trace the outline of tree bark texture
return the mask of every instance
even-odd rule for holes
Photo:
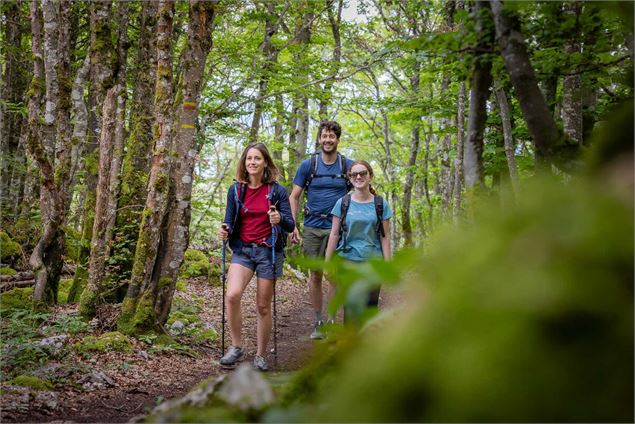
[[[61,228],[66,216],[65,198],[68,189],[67,170],[70,165],[69,140],[70,87],[64,85],[61,91],[57,82],[50,82],[49,79],[58,79],[60,74],[68,79],[70,50],[68,41],[69,15],[69,1],[56,2],[46,1],[42,3],[44,33],[43,37],[37,2],[31,2],[32,49],[34,53],[34,74],[31,90],[32,97],[29,101],[30,134],[28,140],[29,148],[40,169],[41,181],[40,204],[43,229],[42,234],[32,253],[29,261],[35,276],[35,287],[33,297],[34,306],[37,310],[48,303],[57,302],[57,288],[62,267],[62,257],[64,250],[64,233]],[[41,87],[45,87],[45,98],[46,102],[43,127],[35,123],[40,119]],[[56,133],[61,134],[61,139],[56,143]]]
[[[510,11],[504,8],[503,2],[499,0],[491,0],[499,47],[506,67],[518,98],[523,115],[533,139],[538,162],[552,161],[565,162],[577,153],[577,149],[567,148],[560,132],[548,108],[545,100],[538,86],[534,70],[531,65],[523,37],[520,31],[520,24],[517,17]]]
[[[402,217],[401,224],[405,247],[409,247],[413,246],[413,238],[411,222],[411,207],[412,193],[415,179],[417,158],[420,150],[420,126],[415,124],[411,132],[411,144],[409,158],[407,165],[404,187],[403,186],[404,194],[402,201],[401,212]],[[410,79],[411,89],[414,95],[419,95],[420,75],[420,65],[418,61],[414,65],[413,74]]]
[[[119,258],[117,275],[112,277],[120,279],[128,279],[132,268],[133,258],[128,252],[134,251],[138,236],[138,225],[146,198],[146,189],[152,154],[154,111],[154,104],[156,76],[156,47],[157,1],[147,1],[143,2],[139,26],[139,36],[133,72],[136,83],[133,89],[132,102],[135,106],[130,112],[130,134],[127,141],[123,166],[121,187],[118,206],[119,211],[116,218],[115,238],[118,240],[114,247],[113,253]]]
[[[6,22],[3,31],[3,42],[0,46],[0,55],[4,60],[4,71],[1,76],[0,87],[0,150],[2,154],[0,160],[0,210],[3,221],[7,218],[14,220],[18,212],[15,206],[20,204],[26,170],[26,163],[24,153],[24,145],[20,142],[24,128],[25,120],[17,107],[22,105],[25,99],[23,98],[28,81],[27,67],[28,61],[23,50],[15,47],[21,45],[22,38],[27,35],[28,29],[24,24],[25,19],[20,2],[14,1],[4,5]]]
[[[212,45],[212,31],[216,2],[191,0],[190,5],[190,14],[187,45],[182,57],[182,105],[177,112],[175,137],[172,147],[172,154],[175,159],[171,177],[174,182],[174,199],[169,208],[167,224],[167,237],[164,247],[166,254],[160,257],[158,265],[160,272],[157,297],[154,309],[159,324],[164,325],[167,321],[179,272],[189,241],[189,228],[191,217],[191,202],[193,174],[196,157],[196,128],[201,90],[203,86],[206,60]]]
[[[569,139],[573,142],[581,145],[583,141],[582,80],[580,73],[573,73],[569,75],[565,75],[563,80],[562,119],[564,132]],[[578,54],[582,53],[581,39],[583,35],[579,29],[579,18],[583,7],[581,1],[564,3],[564,15],[571,15],[578,25],[575,26],[573,32],[565,42],[565,52],[570,55]]]
[[[464,145],[464,171],[466,188],[471,189],[484,188],[483,151],[483,138],[487,117],[486,103],[489,96],[489,91],[492,79],[491,72],[491,59],[489,55],[492,51],[493,31],[489,6],[486,2],[476,1],[474,5],[474,12],[476,20],[476,28],[478,39],[471,78],[470,96],[467,138]]]
[[[173,122],[172,109],[173,90],[172,49],[173,24],[175,4],[169,0],[159,2],[157,30],[157,72],[155,104],[155,145],[148,183],[148,192],[139,232],[131,278],[118,323],[118,328],[125,333],[129,333],[156,330],[155,304],[157,289],[152,283],[159,283],[152,277],[156,271],[157,257],[170,188],[170,153]]]
[[[103,282],[105,270],[105,264],[108,254],[107,224],[113,211],[109,210],[109,202],[110,192],[109,187],[110,173],[117,171],[111,168],[112,164],[113,147],[115,143],[116,107],[117,87],[113,87],[108,92],[102,108],[102,119],[100,139],[100,154],[98,180],[96,198],[88,272],[88,282],[81,296],[79,309],[82,316],[87,319],[94,317],[98,301],[102,293]]]
[[[453,194],[453,218],[456,223],[461,215],[461,199],[463,183],[463,173],[464,165],[463,161],[464,143],[464,131],[465,109],[465,83],[461,81],[457,103],[456,125],[457,129],[457,136],[456,153],[454,165],[455,170]]]
[[[515,158],[515,147],[512,134],[511,115],[506,93],[502,88],[498,87],[495,90],[496,97],[499,105],[503,130],[504,147],[512,189],[515,196],[519,196],[519,181],[517,168]]]
[[[297,167],[303,159],[308,147],[309,113],[308,107],[309,103],[309,98],[304,89],[299,89],[294,92],[293,101],[292,123],[294,124],[291,128],[294,144],[289,145],[294,148],[293,165],[293,169],[297,169]],[[308,69],[303,65],[303,61],[307,53],[307,47],[310,43],[311,31],[311,23],[314,18],[314,14],[310,9],[303,17],[297,21],[294,42],[296,49],[294,55],[300,86],[308,82]],[[303,3],[302,8],[308,8],[307,4]]]
[[[321,121],[330,119],[328,109],[332,102],[333,95],[332,90],[335,79],[339,72],[341,65],[341,53],[342,49],[340,27],[342,16],[343,0],[338,0],[334,14],[333,7],[336,0],[325,0],[329,22],[333,39],[333,51],[332,58],[328,63],[330,77],[324,84],[320,93],[320,97],[318,115]]]

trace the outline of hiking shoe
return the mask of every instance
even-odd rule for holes
[[[310,339],[315,340],[319,340],[324,338],[324,333],[322,332],[322,328],[324,324],[323,321],[317,321],[315,324],[313,332],[310,335]]]
[[[328,318],[326,324],[329,325],[335,325],[335,319],[333,318]]]
[[[253,364],[253,368],[257,371],[267,371],[269,370],[268,365],[264,357],[257,355],[254,357]]]
[[[230,346],[227,352],[220,360],[220,365],[233,365],[237,362],[242,359],[244,353],[243,349],[235,346]]]

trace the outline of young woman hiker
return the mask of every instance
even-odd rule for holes
[[[286,239],[286,233],[292,232],[295,226],[291,211],[286,189],[276,182],[280,174],[265,145],[261,143],[253,143],[245,148],[237,166],[236,181],[228,191],[225,217],[218,234],[222,241],[229,239],[232,256],[227,279],[226,308],[232,344],[220,361],[221,365],[233,365],[244,358],[241,334],[242,325],[241,298],[247,285],[255,272],[257,279],[257,351],[253,361],[254,368],[261,371],[269,370],[265,357],[272,326],[271,304],[274,287],[274,267],[276,279],[281,276],[284,256],[283,250]],[[272,246],[275,250],[275,267],[272,261]]]
[[[373,177],[373,171],[369,163],[363,160],[355,160],[349,168],[348,176],[353,186],[353,191],[337,201],[332,211],[332,226],[326,250],[325,259],[330,260],[336,252],[344,259],[354,262],[362,262],[374,257],[382,257],[386,260],[390,259],[392,255],[390,241],[390,221],[392,213],[387,202],[376,194],[371,185]],[[380,289],[379,287],[368,293],[367,306],[378,306]],[[329,321],[334,322],[332,316]],[[345,215],[342,222],[342,215]]]

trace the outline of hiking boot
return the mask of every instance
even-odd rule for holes
[[[310,339],[315,340],[319,340],[324,338],[324,333],[322,332],[322,328],[324,324],[323,321],[317,321],[315,324],[313,332],[310,335]]]
[[[267,371],[269,370],[268,365],[264,357],[257,355],[254,357],[253,364],[253,368],[257,371]]]
[[[237,362],[242,359],[244,353],[243,349],[235,346],[230,346],[227,352],[220,360],[220,365],[233,365]]]
[[[329,325],[335,325],[335,319],[333,318],[328,318],[326,324]]]

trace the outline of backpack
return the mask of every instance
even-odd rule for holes
[[[318,152],[311,155],[310,160],[310,172],[306,179],[304,186],[305,195],[308,191],[308,190],[313,178],[318,177],[322,177],[341,178],[345,180],[346,186],[346,191],[349,192],[353,188],[351,183],[346,174],[347,174],[346,159],[344,155],[337,153],[337,157],[340,163],[340,167],[341,173],[337,174],[317,174],[318,160],[318,156],[321,152]]]
[[[345,218],[349,208],[351,199],[351,194],[346,194],[342,199],[341,206],[340,227],[339,236],[342,241],[342,249],[345,249],[346,245],[346,239],[347,231]],[[380,241],[380,247],[381,245],[381,238],[385,236],[382,219],[383,215],[383,198],[378,195],[374,195],[374,203],[377,219],[376,232]]]

